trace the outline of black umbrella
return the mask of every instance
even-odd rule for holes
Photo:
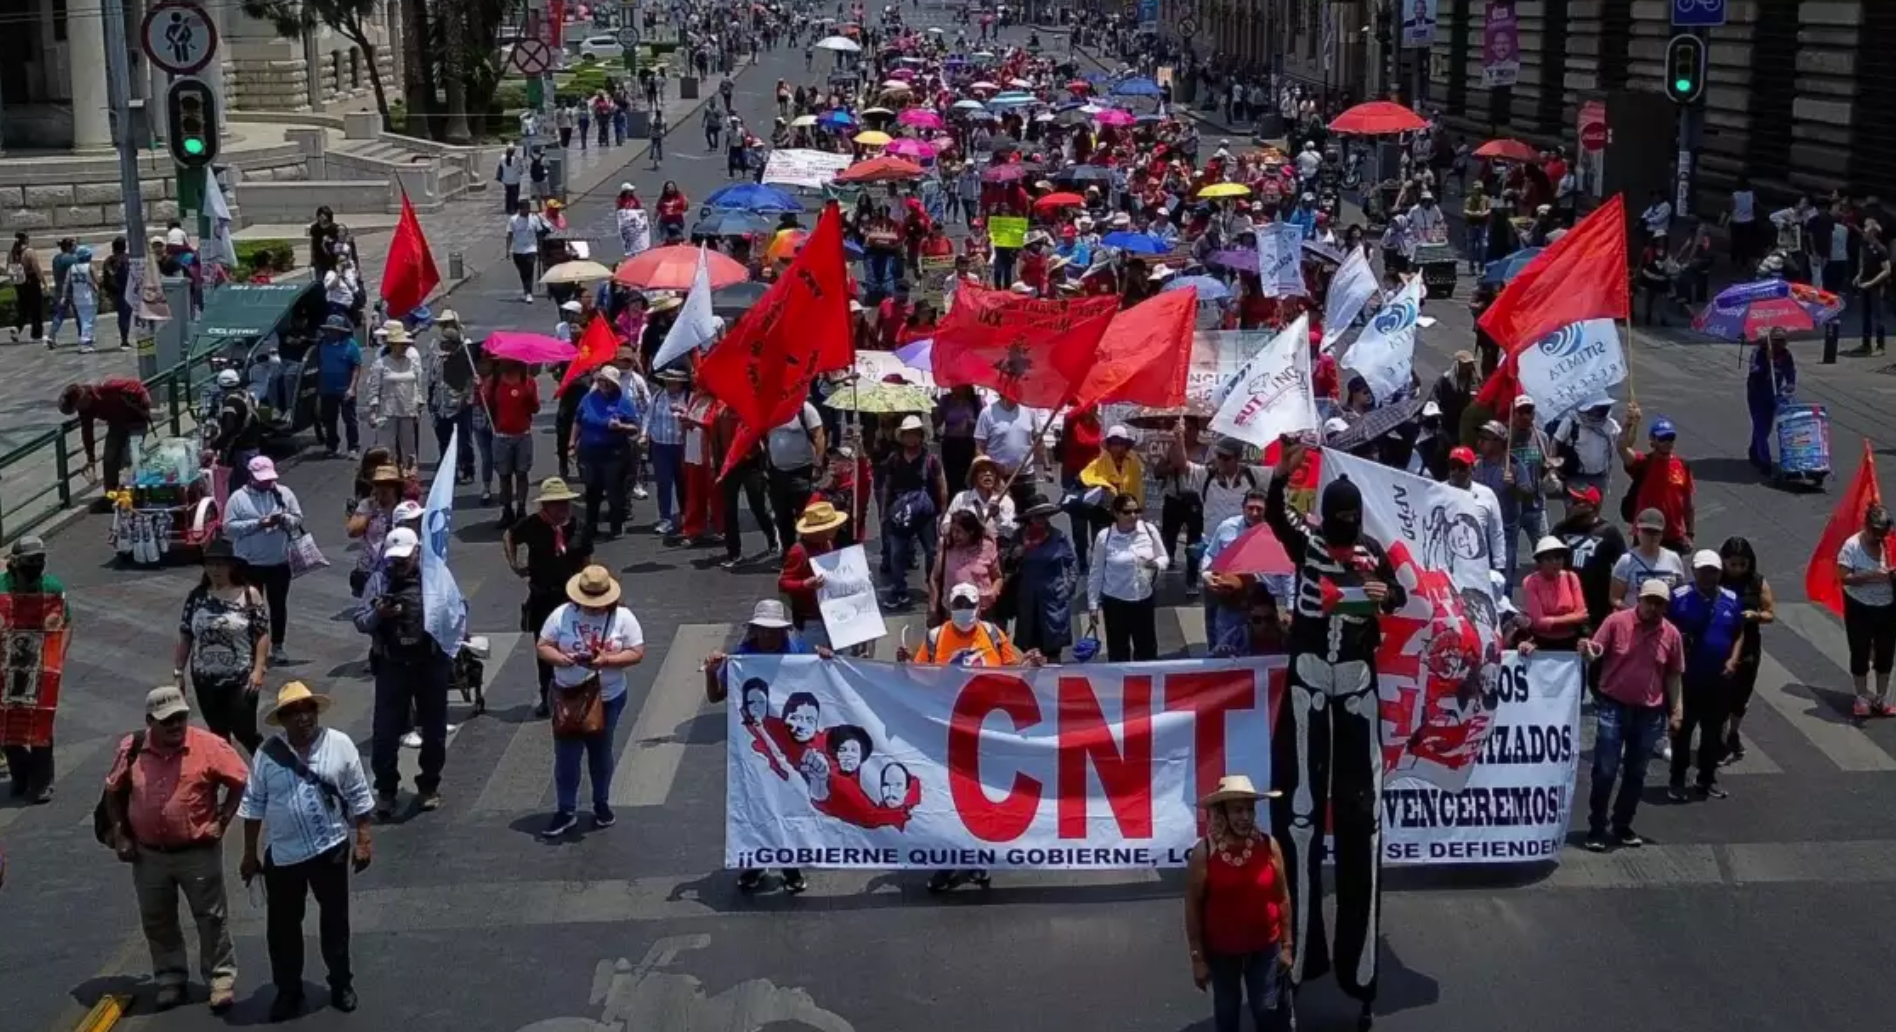
[[[1113,174],[1111,170],[1104,167],[1092,165],[1082,165],[1063,170],[1055,177],[1057,181],[1068,182],[1095,182],[1110,183],[1113,179]]]
[[[759,302],[769,288],[768,284],[753,280],[714,290],[712,294],[713,309],[715,314],[726,317],[740,316]]]
[[[768,232],[773,226],[772,220],[764,216],[745,211],[733,210],[714,211],[691,227],[690,235],[694,237],[738,237]]]

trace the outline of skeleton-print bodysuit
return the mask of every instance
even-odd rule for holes
[[[1271,830],[1284,852],[1296,930],[1293,981],[1318,978],[1334,968],[1341,988],[1367,1005],[1375,993],[1380,899],[1382,754],[1375,654],[1380,640],[1379,613],[1399,609],[1406,596],[1381,545],[1355,534],[1354,544],[1332,550],[1320,525],[1287,508],[1283,478],[1273,478],[1267,494],[1265,519],[1297,567],[1288,682],[1274,725],[1272,771],[1274,787],[1283,794],[1271,801]],[[1326,942],[1321,901],[1323,849],[1326,832],[1333,838],[1336,864],[1336,928],[1333,954]],[[1323,516],[1346,510],[1363,510],[1356,486],[1343,479],[1326,487],[1320,503]],[[1382,582],[1388,593],[1378,608],[1362,597],[1361,584],[1370,578]]]

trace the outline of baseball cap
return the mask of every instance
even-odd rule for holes
[[[951,607],[955,602],[966,602],[971,604],[978,605],[980,600],[980,594],[978,589],[970,583],[961,583],[956,585],[950,590],[949,599]]]
[[[1481,434],[1505,440],[1508,434],[1508,429],[1505,424],[1497,420],[1491,420],[1482,424],[1480,428]]]
[[[1654,598],[1665,600],[1670,598],[1670,589],[1665,581],[1657,578],[1652,578],[1642,582],[1639,589],[1639,599]]]
[[[412,556],[418,547],[418,536],[412,529],[399,527],[388,533],[384,543],[383,553],[385,557],[398,559]]]
[[[1449,463],[1457,463],[1472,467],[1476,461],[1474,450],[1466,446],[1458,446],[1450,450],[1448,458]]]
[[[1722,559],[1717,551],[1709,549],[1703,549],[1696,552],[1693,557],[1693,569],[1715,569],[1722,570],[1723,566]]]
[[[275,482],[278,478],[278,473],[272,460],[264,456],[257,456],[250,460],[247,467],[251,480],[263,483]]]
[[[1569,487],[1568,492],[1570,500],[1595,506],[1599,506],[1602,500],[1601,490],[1597,486],[1588,485],[1579,487]]]
[[[1424,405],[1421,411],[1421,415],[1425,418],[1436,417],[1442,415],[1442,411],[1437,401],[1429,400]]]
[[[1109,441],[1115,440],[1132,443],[1136,440],[1130,429],[1123,425],[1114,425],[1107,430],[1104,435],[1104,440]]]
[[[163,721],[179,715],[189,713],[189,707],[181,690],[175,686],[162,686],[152,689],[148,694],[146,700],[146,714],[149,719]]]
[[[1517,410],[1524,408],[1535,408],[1536,404],[1533,398],[1527,394],[1517,395],[1513,402],[1513,408]]]
[[[1636,529],[1647,530],[1645,529],[1664,531],[1666,524],[1664,514],[1656,508],[1648,508],[1639,512],[1635,520]]]
[[[775,599],[764,599],[758,601],[754,606],[752,615],[749,621],[750,626],[772,629],[788,628],[792,626],[784,603]]]
[[[424,509],[421,504],[413,500],[404,500],[394,508],[391,519],[395,523],[401,523],[420,518],[424,513]]]
[[[1675,439],[1677,434],[1676,427],[1670,419],[1663,417],[1658,417],[1652,424],[1649,431],[1650,439]]]

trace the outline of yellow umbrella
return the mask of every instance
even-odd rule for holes
[[[1249,196],[1252,192],[1248,186],[1238,183],[1217,183],[1199,190],[1198,197],[1202,199],[1216,199]]]
[[[610,279],[613,274],[612,270],[599,263],[591,261],[568,261],[554,266],[541,278],[540,283],[544,285],[566,285],[592,283]]]
[[[789,124],[793,127],[814,127],[817,123],[817,118],[813,115],[804,115],[798,117]]]
[[[855,143],[867,146],[886,146],[892,142],[892,137],[886,133],[872,130],[857,134],[854,138]]]

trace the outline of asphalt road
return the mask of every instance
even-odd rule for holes
[[[775,593],[770,571],[726,573],[712,565],[721,553],[672,550],[639,531],[607,548],[652,649],[632,675],[614,790],[620,824],[549,847],[532,838],[551,807],[551,742],[545,723],[531,720],[532,662],[516,626],[519,590],[501,561],[491,515],[463,491],[453,564],[473,607],[472,629],[494,639],[489,715],[464,722],[451,741],[442,810],[377,828],[377,863],[354,883],[354,949],[362,1012],[314,1011],[296,1027],[558,1032],[795,1029],[890,1032],[1034,1027],[1162,1032],[1209,1028],[1207,999],[1191,989],[1182,940],[1179,878],[1171,874],[1003,875],[991,890],[929,898],[914,875],[814,871],[808,895],[741,897],[721,869],[724,763],[721,721],[701,704],[698,657],[730,639],[753,599]],[[1600,857],[1569,849],[1560,866],[1391,872],[1384,907],[1384,977],[1378,1027],[1406,1032],[1662,1027],[1672,1032],[1880,1027],[1896,1000],[1876,966],[1896,945],[1896,833],[1884,793],[1896,787],[1896,726],[1851,726],[1839,625],[1800,604],[1803,565],[1836,493],[1793,496],[1758,482],[1743,461],[1742,371],[1731,349],[1641,335],[1633,348],[1637,397],[1676,420],[1700,480],[1700,528],[1709,542],[1740,532],[1756,541],[1786,617],[1765,635],[1769,661],[1750,720],[1751,757],[1730,776],[1728,801],[1668,807],[1654,794],[1638,823],[1653,844]],[[90,840],[89,813],[114,735],[137,724],[142,693],[168,676],[176,613],[195,570],[121,571],[110,566],[102,521],[88,518],[52,539],[53,571],[71,587],[79,626],[60,723],[61,792],[48,807],[0,809],[0,837],[13,861],[0,907],[0,1028],[62,1030],[103,991],[139,992],[147,965],[126,871]],[[348,601],[340,527],[348,464],[313,460],[286,472],[339,565],[296,582],[289,671],[336,695],[329,722],[367,743],[369,704],[361,638],[338,617]],[[1847,363],[1802,369],[1803,396],[1831,406],[1835,455],[1851,458],[1887,410],[1891,381]],[[235,1025],[260,1022],[270,1000],[260,904],[232,881],[231,905],[242,971]],[[451,302],[475,328],[547,328],[551,305],[521,305],[504,266],[472,279]],[[661,171],[626,170],[645,193],[670,176],[698,199],[724,181],[722,155],[705,154],[697,132],[680,132]],[[739,82],[740,114],[767,126],[775,79],[801,74],[801,53],[777,52]],[[1472,337],[1464,306],[1437,301],[1421,364],[1429,376]],[[1328,984],[1309,987],[1302,1027],[1349,1029],[1353,1011]],[[208,1030],[219,1023],[198,1005],[125,1023],[138,1030]],[[1191,648],[1176,583],[1166,584],[1161,651]],[[609,197],[578,202],[576,224],[609,226]],[[312,943],[311,1000],[324,1001]],[[644,503],[633,526],[655,519]]]

